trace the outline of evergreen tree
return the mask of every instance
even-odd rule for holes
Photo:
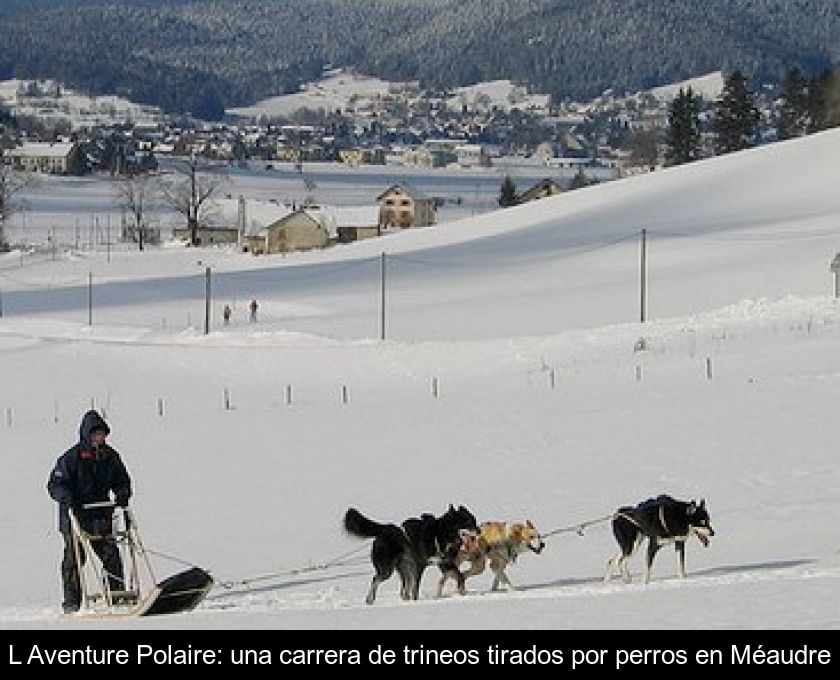
[[[779,115],[778,128],[778,136],[780,140],[788,139],[800,136],[807,132],[809,116],[809,90],[806,78],[798,67],[793,67],[787,73],[783,81],[781,97],[782,101]]]
[[[840,73],[829,71],[826,100],[826,124],[828,128],[833,128],[840,127]]]
[[[832,71],[827,69],[821,73],[811,77],[808,84],[808,100],[807,105],[808,115],[807,132],[810,133],[822,131],[840,125],[840,77]]]
[[[579,167],[578,171],[570,183],[569,190],[573,190],[583,188],[590,185],[590,181],[587,179],[582,167]]]
[[[808,134],[818,132],[825,129],[825,114],[826,96],[825,87],[826,75],[824,71],[823,73],[814,75],[809,79],[808,88],[808,100],[807,104],[808,112]]]
[[[509,207],[517,204],[517,194],[516,187],[510,176],[505,176],[500,189],[500,195],[497,203],[502,207]]]
[[[726,78],[721,96],[716,106],[715,128],[716,136],[715,151],[720,155],[742,150],[756,145],[760,116],[756,103],[755,95],[748,89],[746,77],[741,72],[736,70]]]
[[[670,106],[668,116],[668,127],[666,135],[666,165],[673,166],[691,162],[700,158],[700,97],[694,94],[690,86],[685,92],[681,87],[677,96]]]

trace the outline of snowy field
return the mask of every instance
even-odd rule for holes
[[[148,125],[155,125],[164,119],[162,111],[154,106],[138,104],[114,95],[88,96],[64,87],[52,80],[27,80],[14,79],[0,81],[0,102],[11,114],[19,117],[32,116],[48,119],[67,121],[73,130],[98,125],[105,125],[120,122]]]
[[[386,97],[392,87],[403,87],[401,83],[391,83],[377,78],[336,69],[320,80],[302,85],[300,92],[267,98],[247,107],[233,108],[226,111],[230,115],[258,119],[262,117],[290,116],[300,109],[323,110],[331,113],[337,111],[345,112],[349,109],[354,109],[359,101],[375,100]]]
[[[574,174],[573,170],[534,165],[499,168],[454,168],[427,170],[398,165],[350,167],[339,163],[305,163],[301,172],[288,163],[265,163],[253,161],[244,167],[223,166],[219,198],[244,196],[248,200],[300,205],[309,197],[322,206],[377,206],[376,198],[395,183],[403,183],[427,196],[442,199],[436,214],[437,223],[446,223],[496,210],[503,177],[509,174],[519,191],[524,191],[547,177],[568,185]],[[11,244],[41,248],[51,246],[53,233],[60,248],[87,251],[106,251],[109,241],[114,247],[119,240],[122,211],[116,197],[117,180],[103,174],[79,177],[48,176],[35,178],[15,196],[16,210],[6,224],[6,237]],[[150,226],[159,228],[164,239],[171,238],[173,227],[182,225],[184,219],[157,201],[146,208]],[[171,163],[170,159],[161,159],[161,170],[168,171]]]
[[[336,68],[320,80],[302,85],[300,92],[267,98],[247,107],[233,108],[226,111],[230,115],[256,120],[265,117],[291,116],[301,109],[320,110],[331,113],[338,111],[344,113],[362,110],[385,98],[412,88],[418,88],[417,83],[392,82]],[[505,111],[513,109],[527,110],[532,109],[547,110],[549,95],[527,93],[526,88],[516,85],[509,80],[496,80],[463,87],[455,88],[447,103],[450,107],[459,108],[463,105],[488,110],[493,106]]]
[[[671,101],[682,90],[692,89],[693,93],[701,96],[708,101],[713,101],[719,98],[724,85],[724,79],[723,75],[719,70],[705,75],[679,82],[651,89],[651,94],[660,100]]]
[[[102,250],[30,259],[15,251],[0,258],[3,315],[0,319],[0,448],[6,456],[0,484],[0,628],[380,629],[839,628],[840,470],[837,466],[840,314],[828,265],[840,248],[840,130],[583,190],[430,228],[313,253],[261,259],[220,249],[161,248],[144,253]],[[396,577],[384,584],[373,607],[363,604],[372,573],[363,542],[344,535],[339,522],[350,505],[383,522],[444,511],[449,503],[466,504],[480,520],[531,520],[545,533],[566,529],[660,493],[706,500],[716,534],[706,550],[695,540],[686,545],[688,578],[678,580],[672,549],[660,551],[650,585],[640,584],[641,554],[631,561],[634,583],[603,583],[605,562],[616,550],[607,522],[551,535],[542,556],[524,555],[507,572],[519,590],[491,594],[489,573],[469,581],[467,596],[433,597],[438,574],[427,570],[418,603],[399,601]],[[120,622],[84,621],[59,615],[61,542],[45,482],[56,457],[75,442],[80,416],[93,404],[104,411],[135,483],[134,506],[147,547],[209,569],[220,585],[190,614]],[[61,192],[60,227],[71,230],[93,194]],[[640,323],[640,230],[647,230],[647,321]],[[203,334],[206,266],[213,270],[211,333]],[[381,252],[385,253],[385,341],[381,338]],[[185,567],[158,554],[154,563],[163,575]],[[257,323],[248,322],[245,307],[253,296],[261,302]],[[231,326],[220,323],[223,304],[235,307]],[[92,325],[88,325],[88,276],[93,282]]]

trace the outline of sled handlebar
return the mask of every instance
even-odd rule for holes
[[[98,502],[95,502],[83,504],[82,508],[86,510],[97,509],[105,509],[110,508],[112,509],[117,507],[117,504],[113,501],[102,501]]]

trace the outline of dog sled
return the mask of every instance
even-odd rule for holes
[[[80,609],[74,616],[87,617],[137,617],[176,613],[192,610],[202,601],[215,582],[207,572],[195,566],[170,576],[158,582],[147,551],[142,543],[133,512],[128,508],[117,507],[112,502],[85,504],[85,509],[112,510],[111,535],[92,535],[83,530],[75,514],[70,512],[72,544],[78,569],[81,591]],[[119,552],[123,567],[122,583],[118,589],[112,587],[115,580],[114,576],[107,573],[94,548],[94,541],[113,540]]]

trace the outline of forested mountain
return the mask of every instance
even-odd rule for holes
[[[317,77],[325,64],[355,67],[362,72],[395,80],[421,80],[426,86],[445,87],[501,78],[517,80],[560,98],[593,96],[606,88],[639,89],[715,70],[738,68],[756,78],[777,79],[794,63],[811,72],[840,61],[840,4],[832,0],[622,0],[275,0],[2,0],[0,12],[0,77],[49,77],[92,93],[117,93],[173,111],[187,111],[206,117],[218,117],[226,108],[295,89],[300,82]]]

